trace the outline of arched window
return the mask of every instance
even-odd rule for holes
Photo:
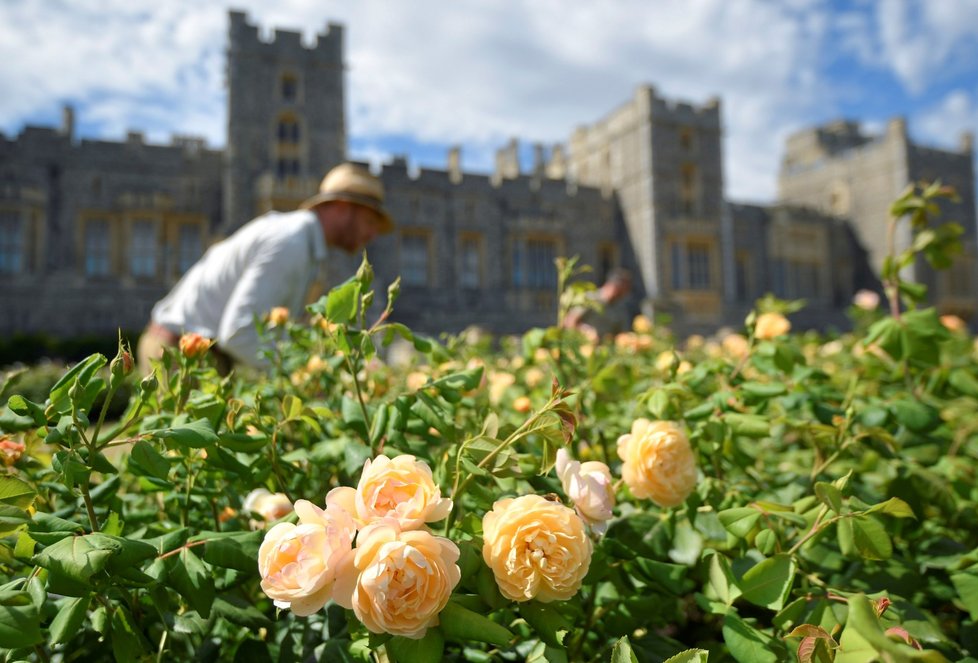
[[[280,86],[281,97],[283,101],[290,102],[296,101],[298,94],[298,79],[294,74],[288,73],[282,75]]]

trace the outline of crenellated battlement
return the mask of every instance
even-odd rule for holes
[[[248,21],[247,14],[241,11],[232,11],[228,13],[230,18],[229,37],[229,51],[238,54],[247,52],[285,54],[299,57],[304,56],[324,57],[341,61],[343,53],[343,25],[331,22],[327,23],[326,30],[315,35],[315,41],[310,44],[304,43],[302,32],[280,29],[275,29],[269,39],[263,39],[257,25]]]

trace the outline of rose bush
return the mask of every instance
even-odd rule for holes
[[[0,656],[3,660],[452,661],[653,661],[826,662],[974,660],[978,654],[978,512],[975,474],[978,458],[978,352],[969,330],[949,331],[936,310],[919,306],[893,272],[884,286],[904,299],[854,318],[853,334],[757,333],[762,314],[790,315],[799,305],[765,298],[732,340],[701,338],[678,344],[666,324],[640,325],[630,336],[597,340],[558,325],[499,340],[495,351],[483,337],[419,337],[391,317],[395,286],[377,317],[368,264],[310,308],[315,323],[305,325],[296,314],[267,332],[273,375],[218,375],[206,338],[167,354],[149,377],[128,372],[125,347],[112,362],[97,354],[74,366],[40,399],[17,394],[17,373],[3,374],[0,419]],[[588,288],[575,288],[573,262],[560,266],[561,310],[575,306]],[[118,419],[99,406],[124,388],[134,395]]]

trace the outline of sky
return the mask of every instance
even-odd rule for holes
[[[63,104],[74,105],[78,136],[121,141],[129,130],[143,131],[151,142],[167,143],[173,134],[203,136],[211,147],[224,146],[226,118],[224,71],[229,9],[243,10],[269,39],[274,28],[301,31],[309,44],[330,22],[344,24],[346,45],[346,101],[350,157],[378,164],[403,155],[413,167],[445,168],[448,148],[459,145],[465,171],[490,173],[495,152],[515,136],[523,146],[566,142],[575,127],[595,122],[631,98],[638,85],[650,84],[664,97],[703,105],[713,96],[722,100],[725,195],[733,201],[772,202],[785,138],[796,130],[841,118],[860,121],[869,132],[881,131],[889,117],[906,117],[912,139],[927,145],[955,149],[964,130],[978,133],[978,0],[611,0],[599,3],[592,0],[346,0],[211,1],[191,0],[0,0],[0,132],[12,138],[26,125],[59,126]]]

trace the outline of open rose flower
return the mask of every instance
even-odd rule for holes
[[[570,508],[537,495],[527,495],[521,497],[496,501],[492,510],[483,517],[483,558],[492,571],[502,594],[511,600],[522,602],[534,599],[543,602],[569,599],[578,591],[588,570],[592,554],[592,544],[582,519]]]
[[[293,511],[293,507],[288,497],[283,493],[271,493],[262,487],[251,491],[246,497],[241,508],[246,513],[258,513],[265,522],[271,522],[284,517]],[[261,527],[263,523],[252,522],[252,527]]]
[[[17,462],[23,454],[26,448],[25,444],[9,438],[0,438],[0,461],[7,466],[11,466]]]
[[[452,507],[452,500],[441,496],[440,488],[434,482],[431,470],[428,465],[411,455],[402,455],[392,459],[382,455],[365,463],[357,488],[339,487],[332,490],[326,496],[327,505],[335,505],[349,513],[363,526],[385,518],[394,518],[402,530],[418,529],[428,522],[436,522],[447,517]]]
[[[779,313],[771,312],[760,314],[757,319],[755,325],[755,336],[760,339],[769,340],[790,332],[791,327],[791,323],[785,316]]]
[[[873,291],[865,289],[861,289],[855,293],[853,300],[855,306],[863,310],[872,311],[877,309],[880,302],[880,298],[879,294]]]
[[[654,422],[641,418],[634,421],[630,432],[621,436],[617,444],[618,455],[623,460],[622,477],[634,495],[642,499],[650,499],[661,507],[672,507],[682,504],[695,487],[697,479],[696,461],[688,440],[683,431],[675,423],[662,421]]]
[[[297,616],[307,616],[321,609],[332,597],[338,569],[346,557],[352,557],[352,543],[356,530],[350,515],[339,509],[322,510],[306,500],[298,500],[295,505],[300,524],[280,523],[267,532],[259,550],[258,562],[262,589],[281,608],[290,608]]]
[[[460,580],[460,570],[456,563],[460,555],[458,547],[449,539],[433,535],[425,530],[402,531],[394,521],[382,521],[366,527],[359,532],[355,554],[346,560],[335,587],[334,599],[339,605],[352,610],[368,630],[375,633],[385,633],[416,639],[424,637],[428,628],[438,624],[438,616],[447,603],[453,590]]]
[[[967,324],[961,317],[951,314],[940,315],[940,321],[943,326],[953,333],[957,333],[964,332],[967,328]]]
[[[608,467],[604,462],[594,461],[580,462],[572,459],[565,449],[561,448],[557,453],[555,468],[566,495],[573,501],[576,511],[595,533],[602,534],[607,528],[607,521],[611,519],[615,500],[612,478]]]

